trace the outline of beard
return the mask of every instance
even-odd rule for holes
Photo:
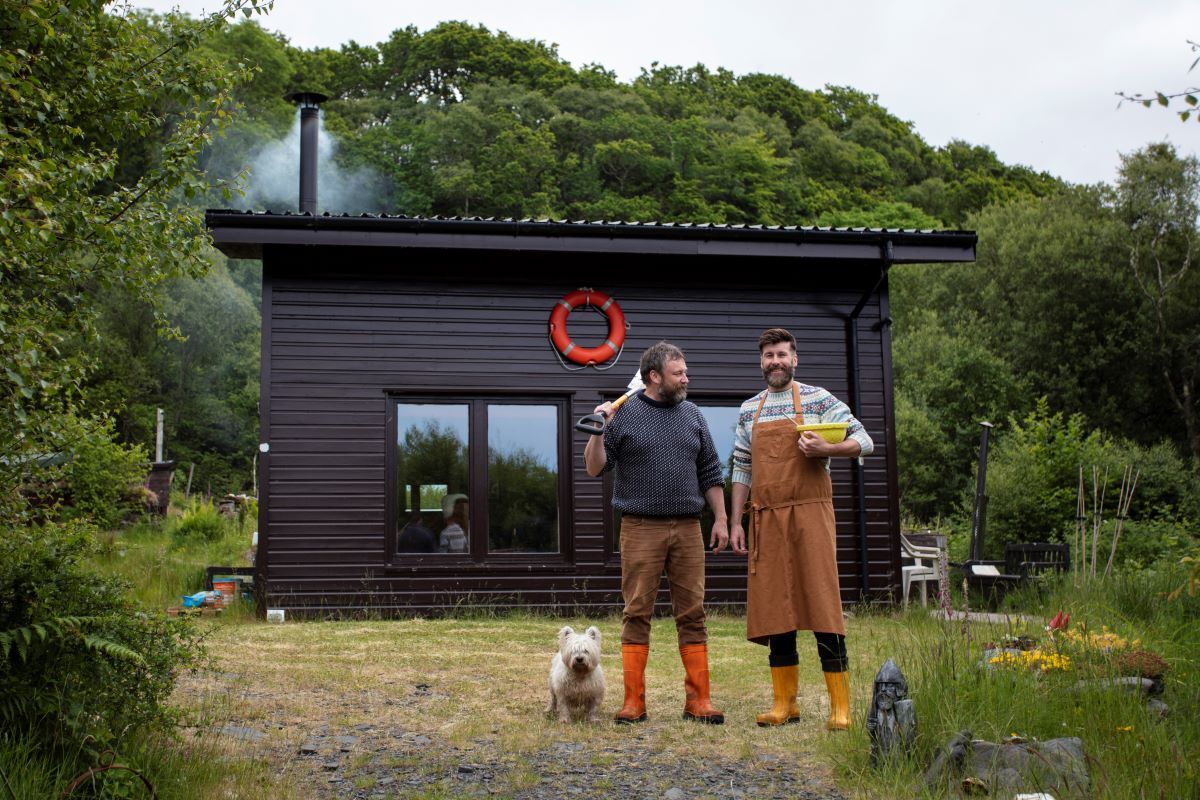
[[[794,369],[791,365],[785,364],[772,364],[762,370],[764,376],[770,389],[778,390],[790,385],[794,377]],[[774,374],[774,370],[783,370],[778,374]]]
[[[687,387],[682,385],[678,385],[671,389],[667,389],[665,386],[659,390],[660,395],[664,401],[671,405],[676,405],[684,401],[687,395]]]

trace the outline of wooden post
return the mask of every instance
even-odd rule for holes
[[[189,498],[190,494],[190,489],[192,482],[194,467],[194,462],[189,463],[189,468],[187,482],[185,490],[185,500]]]

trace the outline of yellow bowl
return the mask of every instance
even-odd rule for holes
[[[836,444],[845,441],[848,423],[830,423],[810,424],[796,425],[797,432],[810,431],[820,436],[828,442]]]

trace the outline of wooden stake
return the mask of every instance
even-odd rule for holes
[[[1123,529],[1124,522],[1128,516],[1128,511],[1137,482],[1140,475],[1140,469],[1134,474],[1132,464],[1126,467],[1125,479],[1123,479],[1122,492],[1118,502],[1118,515],[1109,557],[1103,577],[1108,578],[1112,571],[1118,542]],[[1126,490],[1126,482],[1128,482],[1128,487]]]
[[[192,483],[193,474],[194,468],[194,462],[190,462],[189,467],[187,482],[185,490],[185,500],[189,498],[190,494],[190,490]]]
[[[1106,466],[1102,485],[1096,484],[1093,491],[1094,497],[1099,496],[1094,506],[1093,529],[1091,545],[1091,559],[1090,576],[1094,579],[1096,575],[1096,567],[1098,559],[1098,543],[1103,521],[1103,508],[1109,477],[1109,470]],[[1093,467],[1094,481],[1099,477],[1099,466]]]
[[[1083,465],[1081,464],[1079,470],[1079,476],[1077,502],[1077,521],[1075,533],[1074,550],[1072,558],[1072,568],[1074,580],[1077,584],[1081,573],[1080,565],[1085,554],[1080,547],[1086,546],[1085,524],[1086,520],[1086,500]]]

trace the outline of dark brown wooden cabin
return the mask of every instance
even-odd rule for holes
[[[755,340],[765,327],[787,326],[799,339],[798,380],[826,387],[850,405],[876,441],[875,453],[858,464],[842,459],[833,471],[843,602],[890,600],[901,575],[887,276],[892,264],[974,260],[975,233],[858,229],[290,215],[210,211],[206,219],[218,247],[230,257],[263,260],[260,499],[257,575],[261,615],[269,606],[300,616],[442,612],[461,608],[531,606],[587,614],[619,608],[620,557],[607,480],[587,477],[581,456],[587,436],[572,429],[575,420],[625,390],[644,348],[664,338],[686,350],[691,380],[689,398],[706,410],[719,446],[729,453],[736,407],[763,386]],[[584,285],[614,296],[629,322],[623,354],[606,368],[567,369],[548,339],[548,319],[558,299]],[[734,607],[744,602],[745,560],[728,553],[708,556],[709,602]],[[572,337],[583,346],[599,345],[608,330],[600,315],[579,310],[568,318]],[[466,552],[428,552],[451,522],[464,529]]]

